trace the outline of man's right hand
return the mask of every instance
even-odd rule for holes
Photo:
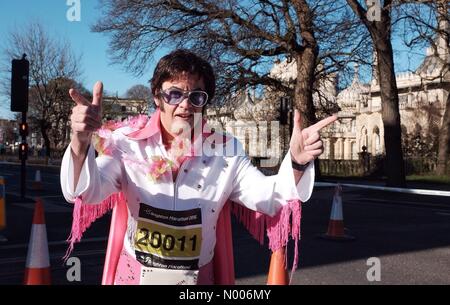
[[[72,99],[77,104],[72,110],[72,114],[70,118],[71,122],[72,135],[71,144],[72,150],[75,155],[79,157],[84,157],[91,141],[92,133],[101,127],[102,123],[102,103],[103,85],[101,82],[97,82],[94,86],[93,93],[93,99],[91,103],[85,98],[75,89],[70,89],[69,93]]]

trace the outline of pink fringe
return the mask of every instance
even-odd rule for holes
[[[294,273],[298,265],[298,242],[300,238],[301,210],[301,202],[298,200],[288,200],[286,205],[273,217],[268,216],[258,212],[253,211],[238,204],[234,203],[232,205],[232,212],[236,215],[238,219],[246,228],[253,237],[262,244],[264,244],[264,232],[266,229],[269,242],[269,248],[274,252],[283,247],[286,247],[290,236],[295,241],[294,259],[290,279],[291,282]]]
[[[99,204],[89,204],[83,203],[82,197],[76,197],[74,205],[72,227],[70,235],[67,240],[69,244],[69,246],[63,259],[65,261],[68,259],[74,248],[74,244],[80,241],[84,232],[88,229],[93,222],[104,215],[116,205],[119,201],[126,200],[122,192],[113,194]]]

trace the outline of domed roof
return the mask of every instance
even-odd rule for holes
[[[252,99],[249,93],[247,92],[241,95],[241,103],[236,106],[234,114],[235,119],[245,121],[269,121],[276,120],[278,113],[279,104],[270,99],[265,98],[260,100]]]
[[[341,91],[337,96],[337,100],[338,104],[341,108],[350,108],[355,107],[357,102],[361,100],[363,95],[365,95],[368,91],[368,86],[360,82],[359,79],[358,65],[356,63],[355,68],[355,74],[352,82],[350,86]]]
[[[244,92],[244,93],[240,94],[240,97],[241,103],[237,105],[237,107],[234,112],[234,117],[238,120],[244,120],[242,121],[249,120],[253,120],[252,109],[254,105],[253,104],[248,93]]]

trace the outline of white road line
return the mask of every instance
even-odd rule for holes
[[[99,250],[94,250],[76,251],[75,256],[78,257],[95,255],[104,254],[106,253],[106,249],[101,249]],[[0,259],[0,265],[18,263],[25,263],[26,261],[26,257],[13,257],[15,258],[10,258]],[[65,256],[65,252],[59,252],[53,254],[48,257],[52,260],[61,259]]]
[[[416,205],[418,204],[414,203],[410,202],[412,201],[393,200],[391,199],[387,200],[378,198],[357,198],[357,200],[359,200],[364,201],[364,200],[376,202],[385,202],[393,204],[397,204],[397,203],[401,204]],[[428,205],[431,207],[436,204],[420,201],[420,205]],[[450,209],[450,204],[449,207]]]
[[[376,201],[371,199],[371,200],[364,201],[364,199],[351,198],[346,200],[347,199],[343,198],[343,202],[344,206],[347,203],[351,205],[359,206],[364,205],[371,205],[376,206],[381,204],[382,205],[389,205],[391,209],[392,208],[414,209],[423,210],[428,210],[434,212],[439,212],[443,211],[446,212],[449,210],[437,210],[435,209],[436,207],[417,204],[412,203],[396,204],[396,201],[386,201],[386,203],[376,202]]]
[[[31,196],[28,191],[27,193],[28,193],[26,197],[25,197],[26,199],[35,200],[37,198],[52,198],[63,197],[63,195],[44,195],[46,196],[35,195]],[[7,189],[6,193],[17,197],[21,197],[21,194],[16,192],[8,191]],[[31,190],[26,190],[29,191]]]
[[[436,212],[437,215],[446,216],[450,216],[450,213],[444,212]]]
[[[42,199],[49,198],[63,198],[63,195],[61,194],[59,195],[51,195],[39,196],[35,196],[40,198]],[[66,201],[62,202],[65,203],[65,202]]]
[[[94,238],[88,238],[81,240],[78,244],[90,243],[95,242],[102,242],[107,240],[107,237],[96,237]],[[0,246],[0,250],[9,250],[14,249],[27,248],[28,247],[28,243],[26,244],[20,244],[10,245]],[[60,241],[56,241],[48,242],[49,247],[52,246],[64,245],[68,245],[67,241],[66,240],[62,240]]]
[[[402,193],[415,194],[424,195],[441,196],[450,197],[450,191],[433,190],[425,189],[417,189],[399,188],[379,186],[367,185],[355,184],[339,183],[342,186],[367,189],[388,191]],[[318,187],[323,187],[336,186],[337,183],[319,182],[315,182],[314,185]]]

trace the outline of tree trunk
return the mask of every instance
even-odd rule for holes
[[[302,127],[304,128],[316,122],[315,109],[313,102],[313,88],[315,79],[314,76],[315,66],[317,55],[315,51],[307,47],[304,52],[299,55],[296,59],[297,67],[297,76],[294,94],[294,108],[300,111],[302,119]]]
[[[393,53],[389,30],[385,25],[379,32],[374,35],[374,42],[377,53],[378,69],[382,106],[382,117],[384,128],[384,138],[386,153],[386,164],[387,186],[405,187],[405,171],[401,139],[401,129],[398,92],[394,70]]]
[[[392,47],[390,40],[386,41],[380,41],[377,43],[378,71],[380,76],[380,86],[382,105],[382,117],[384,128],[384,137],[386,153],[386,164],[387,186],[397,186],[401,187],[405,186],[405,174],[403,154],[401,143],[401,129],[399,107],[398,91],[395,78]]]
[[[297,68],[297,77],[294,95],[294,108],[299,110],[302,118],[302,128],[306,127],[316,122],[315,109],[313,101],[313,88],[315,79],[314,75],[316,64],[317,53],[315,49],[306,48],[304,52],[296,58]],[[317,180],[321,179],[319,159],[315,159],[315,175]]]
[[[450,94],[449,92],[446,102],[442,125],[440,129],[438,159],[436,173],[439,175],[446,175],[448,170],[447,166],[448,164],[450,152]]]
[[[50,141],[49,137],[47,133],[48,128],[47,127],[48,124],[44,121],[46,120],[41,120],[40,124],[42,136],[43,137],[46,150],[46,157],[47,161],[49,159],[51,154]]]
[[[446,175],[449,169],[448,164],[450,152],[450,87],[447,82],[447,90],[449,93],[445,104],[445,108],[442,125],[440,129],[439,138],[438,158],[437,163],[436,173],[439,175]],[[440,0],[437,5],[438,15],[437,21],[439,26],[439,30],[447,30],[448,23],[447,16],[448,3],[444,0]],[[443,33],[438,33],[444,40],[446,48],[443,60],[447,65],[446,69],[444,70],[447,75],[450,73],[450,69],[448,56],[450,56],[449,41],[449,37]]]
[[[357,0],[347,0],[347,2],[353,10],[359,17],[367,28],[370,33],[377,56],[377,69],[379,78],[382,106],[382,117],[384,129],[384,138],[386,153],[386,161],[385,170],[387,177],[387,185],[401,187],[405,186],[405,167],[403,157],[401,138],[401,131],[398,92],[394,69],[393,53],[391,39],[391,23],[390,8],[392,1],[385,0],[382,8],[380,12],[380,18],[378,21],[374,20],[369,21],[367,18],[367,12]]]

